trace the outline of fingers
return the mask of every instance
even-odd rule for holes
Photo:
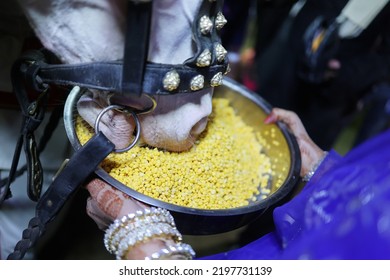
[[[96,201],[91,198],[93,197],[88,197],[87,202],[86,211],[89,217],[93,219],[97,225],[99,229],[104,230],[112,223],[112,219],[105,213],[100,209]]]
[[[97,178],[90,181],[86,186],[86,187],[92,197],[88,197],[86,209],[88,216],[92,218],[101,230],[106,230],[114,220],[148,207],[148,206],[140,202],[139,202],[101,180]],[[127,253],[126,258],[129,259],[143,259],[147,256],[150,256],[153,252],[157,252],[166,247],[165,243],[159,239],[151,239],[147,242],[139,244]]]
[[[264,123],[268,124],[275,123],[278,121],[285,123],[295,136],[298,137],[298,135],[307,134],[306,130],[297,114],[291,111],[286,110],[278,108],[273,108],[271,112],[264,121]]]
[[[324,153],[312,140],[309,136],[300,119],[297,114],[291,111],[286,110],[278,108],[273,108],[271,112],[264,121],[266,124],[270,124],[274,123],[278,121],[285,123],[295,137],[297,141],[299,148],[301,156],[302,161],[300,174],[302,177],[309,172],[322,157]]]
[[[99,208],[108,216],[113,220],[116,219],[123,205],[122,197],[120,197],[114,189],[103,181],[99,179],[93,179],[86,187],[90,193],[92,198],[96,203]]]
[[[126,194],[114,188],[102,180],[95,178],[90,181],[86,186],[86,187],[90,194],[93,201],[95,201],[98,208],[113,221],[114,220],[123,216],[127,214],[136,212],[137,210],[141,210],[148,207],[148,206],[132,198]]]

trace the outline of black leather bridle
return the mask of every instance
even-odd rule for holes
[[[30,221],[28,227],[24,230],[22,239],[16,244],[14,251],[7,259],[22,259],[29,248],[31,248],[45,231],[47,224],[55,218],[65,203],[94,172],[103,159],[115,149],[114,144],[102,133],[98,133],[73,155],[42,196],[43,172],[39,157],[61,115],[57,110],[53,114],[42,140],[37,144],[34,133],[41,123],[45,114],[48,96],[53,86],[69,88],[75,86],[112,92],[116,94],[138,96],[142,94],[164,95],[196,92],[205,88],[221,85],[223,75],[229,71],[226,50],[221,46],[220,31],[226,21],[222,14],[223,0],[204,0],[194,21],[192,30],[196,51],[193,57],[178,65],[149,63],[146,59],[148,51],[150,22],[152,11],[152,0],[129,0],[124,55],[123,61],[96,62],[81,64],[61,64],[46,50],[33,51],[24,55],[14,63],[11,73],[13,88],[19,103],[23,117],[21,132],[17,142],[9,177],[0,186],[0,203],[11,196],[10,186],[15,177],[27,170],[27,187],[29,199],[37,202],[35,216]],[[17,170],[21,149],[24,149],[27,163],[25,167]],[[30,100],[28,90],[37,93],[37,98]]]

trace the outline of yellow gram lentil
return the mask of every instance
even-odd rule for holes
[[[202,133],[193,148],[188,151],[178,153],[165,151],[154,148],[137,146],[124,153],[111,153],[103,162],[101,166],[108,174],[125,185],[139,192],[159,200],[177,205],[200,209],[228,209],[248,205],[250,201],[255,201],[257,196],[263,199],[269,194],[268,186],[271,179],[271,160],[263,151],[262,141],[252,128],[245,124],[230,105],[228,99],[220,98],[213,98],[213,112],[210,116],[206,130]],[[84,144],[92,135],[92,130],[79,116],[76,120],[76,130],[80,143]]]

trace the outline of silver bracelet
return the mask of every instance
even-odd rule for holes
[[[137,228],[121,240],[115,253],[117,259],[123,259],[124,257],[130,249],[138,244],[143,243],[155,238],[164,239],[170,239],[178,243],[182,241],[182,236],[178,230],[174,227],[168,224],[163,223],[155,224],[138,228]]]
[[[307,182],[310,181],[310,180],[316,171],[317,169],[321,164],[328,154],[328,153],[329,152],[325,151],[320,159],[313,167],[310,171],[306,173],[302,179],[303,182]]]
[[[117,251],[119,243],[129,234],[137,228],[147,226],[153,226],[153,224],[161,223],[165,223],[175,228],[174,220],[171,214],[165,209],[152,207],[152,208],[141,211],[140,210],[135,213],[130,214],[126,215],[119,219],[116,219],[109,227],[106,231],[104,238],[104,244],[106,248],[109,252],[113,254]]]
[[[183,243],[176,243],[178,244],[167,246],[167,247],[160,250],[160,251],[156,252],[149,256],[145,257],[145,260],[159,260],[170,259],[173,257],[179,257],[176,259],[190,260],[194,258],[195,257],[195,253],[191,246],[187,244]]]
[[[130,249],[138,244],[146,242],[151,239],[156,238],[165,239],[169,239],[177,244],[173,246],[169,246],[163,251],[159,252],[161,256],[166,255],[175,255],[187,259],[191,256],[192,252],[188,246],[181,243],[183,237],[177,229],[173,218],[168,210],[160,208],[152,207],[149,209],[139,210],[134,213],[126,215],[119,219],[117,219],[107,228],[104,238],[104,244],[106,248],[110,253],[115,254],[117,259],[122,259]]]

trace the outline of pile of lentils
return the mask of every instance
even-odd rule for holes
[[[253,128],[245,124],[230,105],[228,99],[222,98],[213,98],[213,111],[209,118],[207,127],[190,150],[182,152],[172,152],[150,147],[136,146],[124,153],[112,153],[102,162],[101,166],[109,175],[130,188],[153,198],[176,205],[199,209],[229,209],[248,205],[250,202],[258,199],[259,194],[269,193],[269,188],[272,172],[270,158],[264,153],[259,134],[254,132]],[[93,134],[93,129],[78,116],[75,127],[80,143],[84,144]]]

